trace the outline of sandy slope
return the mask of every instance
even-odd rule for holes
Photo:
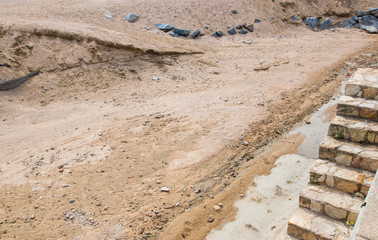
[[[142,237],[168,239],[192,238],[201,239],[223,219],[232,217],[232,200],[245,190],[252,176],[267,173],[272,166],[276,155],[272,153],[269,161],[258,158],[252,159],[255,150],[277,138],[331,96],[340,81],[358,66],[376,63],[377,37],[355,30],[344,30],[313,32],[300,25],[292,24],[285,20],[294,13],[298,16],[331,14],[346,15],[355,8],[372,7],[368,0],[355,3],[327,1],[315,6],[304,1],[295,1],[284,9],[278,2],[252,1],[32,1],[0,1],[0,62],[9,62],[13,69],[0,68],[0,80],[21,76],[37,68],[43,72],[17,89],[0,93],[0,238],[37,239],[128,239]],[[191,29],[200,27],[207,35],[197,40],[173,38],[159,32],[151,25],[156,22],[165,22]],[[255,25],[256,32],[243,36],[239,35],[215,39],[208,35],[215,30],[224,30],[238,23],[251,22],[255,17],[264,21]],[[210,194],[222,197],[225,211],[211,224],[205,222],[210,210],[203,208]],[[129,11],[142,15],[135,24],[126,23],[122,16]],[[103,15],[105,8],[113,13],[113,19],[106,19]],[[263,65],[269,67],[266,71],[255,71],[254,68]],[[159,192],[162,186],[170,187],[170,193]],[[230,9],[238,9],[238,15],[231,15]],[[251,38],[254,43],[247,45],[242,42]],[[223,191],[229,184],[234,184],[232,190]],[[356,64],[351,66],[343,62],[347,60]],[[201,188],[201,193],[195,193],[195,188]],[[159,81],[151,80],[158,75]],[[152,28],[148,32],[144,26]]]

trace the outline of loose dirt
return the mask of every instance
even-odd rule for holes
[[[280,152],[287,153],[286,147],[277,147],[278,151],[262,153],[279,142],[295,149],[301,138],[289,142],[283,135],[331,97],[340,85],[341,80],[361,66],[377,67],[377,37],[358,30],[337,29],[333,31],[312,32],[302,25],[294,24],[287,20],[293,13],[301,17],[307,14],[325,15],[328,8],[339,16],[349,14],[358,8],[374,7],[368,2],[335,4],[330,0],[315,7],[302,1],[295,1],[287,7],[272,2],[248,1],[179,1],[173,5],[168,1],[139,1],[131,3],[126,1],[4,1],[0,1],[0,63],[7,61],[13,68],[0,67],[0,80],[6,80],[23,76],[31,71],[40,70],[40,74],[13,90],[0,93],[0,238],[33,239],[136,239],[141,238],[164,239],[204,239],[209,231],[234,215],[233,201],[243,193],[256,175],[268,174]],[[195,40],[173,38],[153,28],[155,22],[171,23],[182,28],[200,28],[207,35]],[[215,30],[223,30],[238,23],[250,23],[256,17],[263,21],[255,26],[255,32],[246,35],[228,36],[218,39],[208,36]],[[206,220],[213,211],[213,202],[222,202],[224,206],[211,223]],[[127,12],[140,13],[140,19],[132,25],[122,19]],[[112,12],[113,18],[108,20],[103,16],[106,9]],[[266,70],[254,71],[260,65],[269,66]],[[161,187],[170,187],[170,192],[160,192]],[[237,17],[230,13],[231,9],[238,9]],[[242,42],[252,39],[252,45]]]

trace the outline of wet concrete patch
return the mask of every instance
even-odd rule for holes
[[[307,183],[309,174],[307,170],[313,163],[315,159],[310,159],[294,154],[288,154],[280,157],[276,162],[277,167],[273,168],[271,174],[255,178],[256,186],[250,187],[247,192],[245,197],[235,203],[235,207],[239,209],[235,217],[235,221],[225,224],[221,230],[212,230],[206,239],[211,240],[246,239],[283,239],[286,235],[287,222],[298,205],[298,195]]]

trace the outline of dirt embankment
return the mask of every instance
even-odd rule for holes
[[[188,1],[165,5],[160,1],[141,1],[137,3],[89,1],[67,1],[58,4],[39,1],[26,5],[19,2],[0,1],[0,18],[4,24],[0,29],[0,63],[7,62],[12,68],[0,67],[0,80],[20,77],[32,71],[41,70],[40,74],[27,81],[20,87],[0,94],[0,238],[39,239],[128,239],[132,238],[191,239],[203,239],[208,231],[233,215],[232,203],[246,188],[254,176],[268,173],[279,153],[269,153],[263,157],[258,155],[275,140],[281,139],[282,135],[331,97],[340,82],[360,66],[377,66],[377,38],[356,30],[344,30],[313,32],[301,25],[290,24],[285,18],[295,15],[299,16],[336,14],[343,17],[357,9],[370,6],[368,1],[315,2],[309,1],[264,2],[258,1],[239,1],[222,5],[217,1]],[[256,18],[263,20],[254,33],[215,39],[209,36],[194,40],[175,38],[143,28],[157,22],[165,22],[188,28],[206,24],[208,28],[200,29],[207,33],[238,23],[248,22]],[[144,13],[135,24],[126,26],[122,16],[125,9]],[[224,206],[211,224],[206,221],[215,202],[222,202]],[[290,140],[283,152],[294,150],[298,141]],[[114,17],[110,20],[104,18],[103,9],[111,10]],[[160,187],[169,187],[170,193],[161,192]],[[230,14],[230,9],[238,9],[237,16]],[[25,13],[25,20],[17,17],[20,12]],[[248,45],[242,42],[250,39],[254,41]],[[254,71],[264,64],[264,70]]]

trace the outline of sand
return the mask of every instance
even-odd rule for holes
[[[40,74],[13,90],[0,93],[0,238],[35,239],[131,239],[143,237],[154,239],[203,239],[210,230],[234,215],[233,202],[247,188],[254,176],[268,173],[279,155],[273,152],[268,158],[259,156],[274,144],[287,141],[284,135],[336,92],[342,80],[360,66],[377,66],[377,37],[355,29],[314,32],[302,25],[289,22],[290,15],[302,16],[334,14],[338,20],[356,10],[372,7],[372,1],[354,3],[326,1],[315,6],[304,1],[294,1],[285,8],[277,2],[245,1],[100,1],[0,1],[0,62],[8,62],[13,68],[0,67],[0,79],[5,80],[22,76],[31,71],[40,70]],[[153,27],[156,22],[170,23],[176,26],[192,30],[199,28],[207,35],[195,40],[171,37]],[[252,23],[256,17],[263,21],[255,25],[255,32],[244,35],[228,36],[218,39],[210,37],[211,32],[241,23]],[[226,206],[211,224],[206,221],[212,209],[208,207],[209,194]],[[140,19],[132,24],[122,19],[129,12],[139,13]],[[104,17],[104,10],[109,10],[113,16],[112,20]],[[299,137],[292,141],[291,150],[301,141]],[[169,193],[159,191],[161,187],[171,188]],[[231,9],[238,9],[238,14],[230,14]],[[262,64],[266,70],[256,71]],[[252,40],[252,44],[244,44],[245,40]]]

